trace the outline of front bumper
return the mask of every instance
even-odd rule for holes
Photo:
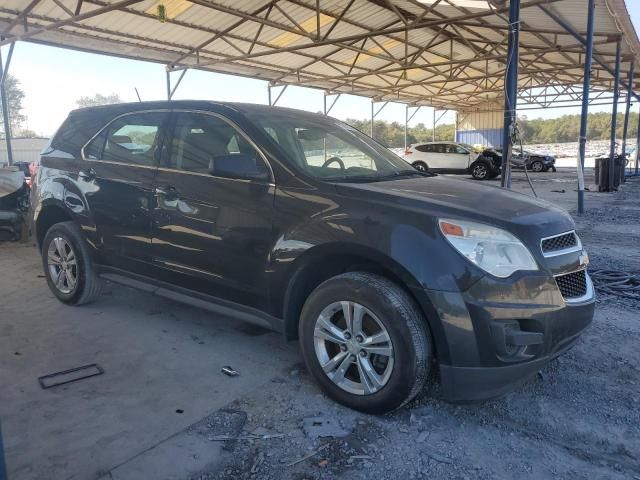
[[[511,390],[535,373],[547,363],[573,346],[580,335],[591,323],[594,315],[595,298],[591,289],[591,295],[573,303],[564,301],[553,278],[541,276],[524,276],[517,280],[508,282],[494,279],[484,278],[467,291],[462,293],[429,291],[428,295],[441,321],[440,345],[436,344],[436,349],[446,351],[447,355],[439,355],[442,388],[445,399],[452,401],[478,401],[497,397]],[[523,345],[505,347],[505,330],[510,338],[517,338],[516,343],[522,341]]]

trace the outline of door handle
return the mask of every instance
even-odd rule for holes
[[[82,170],[78,172],[78,177],[86,181],[90,181],[94,180],[97,176],[97,172],[92,168],[87,168],[89,169]]]

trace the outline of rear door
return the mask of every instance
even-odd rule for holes
[[[156,207],[153,216],[153,263],[166,272],[171,272],[170,278],[173,282],[182,275],[190,283],[190,287],[226,299],[256,307],[263,306],[267,295],[265,277],[271,242],[273,205],[275,191],[270,168],[251,140],[226,118],[215,113],[195,112],[175,112],[172,119],[173,133],[166,161],[158,171],[155,184]],[[246,166],[249,158],[254,167],[270,173],[263,179],[234,178],[234,174],[222,176],[222,166],[227,172],[243,170],[233,168],[233,161]]]
[[[78,186],[83,189],[96,226],[99,251],[108,256],[113,264],[134,270],[136,265],[130,261],[151,262],[151,218],[153,203],[153,181],[164,146],[165,133],[169,114],[164,111],[137,112],[121,116],[112,121],[83,148],[83,167],[78,174]]]

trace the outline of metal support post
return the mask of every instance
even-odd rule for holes
[[[272,106],[272,100],[271,85],[269,85],[267,86],[268,92],[268,105],[271,106]]]
[[[621,46],[621,42],[619,39],[616,46],[616,61],[614,79],[614,87],[612,113],[610,143],[610,150],[608,176],[609,183],[607,191],[615,191],[615,183],[614,179],[615,173],[616,136],[618,102],[620,91],[619,80],[620,80]]]
[[[173,97],[177,89],[181,83],[188,69],[183,69],[178,79],[174,87],[170,89],[169,94],[169,99],[170,101]]]
[[[588,11],[586,49],[584,61],[584,70],[583,85],[581,118],[579,142],[579,151],[577,167],[578,181],[578,213],[584,213],[584,160],[586,148],[587,125],[589,105],[589,99],[591,75],[595,10],[595,0],[589,0]]]
[[[504,109],[503,154],[501,187],[511,188],[511,176],[512,136],[517,119],[516,114],[517,103],[519,48],[520,12],[520,0],[511,0],[509,12],[509,32],[506,69],[505,96]]]
[[[370,131],[370,137],[373,138],[374,128],[374,116],[375,118],[374,109],[374,102],[372,99],[371,104],[371,112]]]
[[[408,132],[409,112],[409,105],[405,105],[405,115],[404,136],[404,148],[406,152],[408,145]]]
[[[631,99],[633,92],[634,70],[634,63],[635,62],[631,61],[628,81],[627,93],[626,106],[623,129],[623,136],[621,152],[621,156],[623,160],[623,166],[621,169],[621,174],[620,181],[624,183],[625,175],[626,151],[626,144],[627,140],[628,128],[629,117],[631,105]]]
[[[436,120],[436,110],[434,106],[433,111],[433,122],[432,137],[432,141],[435,142],[435,138]]]
[[[166,88],[167,100],[170,100],[171,98],[171,83],[170,74],[169,70],[166,70]]]
[[[639,172],[640,147],[640,111],[639,113],[638,129],[637,134],[636,154],[635,163],[635,175],[637,176]]]
[[[329,106],[327,103],[327,97],[331,95],[330,93],[325,91],[324,96],[324,113],[325,115],[329,115],[339,99],[342,93],[338,93],[333,100]]]
[[[11,137],[12,135],[10,121],[10,117],[8,101],[6,90],[6,81],[8,77],[8,73],[13,53],[15,43],[11,43],[8,52],[6,64],[3,67],[2,55],[0,51],[0,94],[2,106],[2,111],[8,162],[9,166],[13,164],[13,154],[11,142]]]

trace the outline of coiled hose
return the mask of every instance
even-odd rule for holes
[[[607,270],[590,270],[589,274],[597,291],[604,294],[637,300],[640,300],[640,274],[633,273]]]

